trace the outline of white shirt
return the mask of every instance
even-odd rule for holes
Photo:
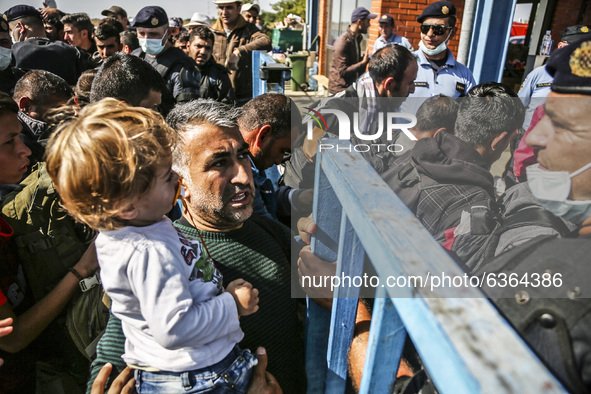
[[[159,222],[145,227],[125,227],[117,230],[100,232],[96,240],[96,245],[103,286],[112,301],[112,311],[122,322],[123,331],[126,337],[124,360],[129,364],[145,368],[179,372],[202,368],[220,362],[244,336],[239,324],[237,308],[233,296],[222,289],[222,276],[202,252],[199,242],[188,240],[177,231],[168,218],[164,217]]]

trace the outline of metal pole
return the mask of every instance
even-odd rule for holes
[[[460,37],[459,42],[458,56],[457,58],[460,63],[465,64],[468,62],[468,56],[470,45],[470,41],[472,36],[472,32],[474,23],[474,17],[476,8],[477,0],[465,0]]]

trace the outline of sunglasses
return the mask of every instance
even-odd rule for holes
[[[443,25],[439,25],[421,24],[420,29],[421,33],[424,34],[428,34],[428,32],[432,29],[434,34],[437,35],[443,35],[447,30],[451,30],[453,28],[451,27],[447,27]]]

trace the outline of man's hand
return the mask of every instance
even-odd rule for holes
[[[317,227],[312,219],[312,215],[308,215],[310,216],[299,219],[297,223],[297,227],[299,235],[303,242],[309,245],[310,244],[312,235],[316,232]]]
[[[134,370],[127,366],[117,377],[112,383],[108,392],[108,394],[127,394],[136,393],[135,387]],[[113,367],[111,363],[106,363],[102,368],[93,383],[91,390],[91,394],[104,394],[104,388]]]
[[[238,62],[240,57],[240,53],[238,49],[236,47],[228,59],[226,63],[226,67],[230,70],[237,70],[238,68]]]
[[[267,355],[265,349],[259,346],[256,351],[256,356],[258,360],[258,364],[253,369],[250,386],[246,394],[283,394],[282,390],[275,378],[268,372],[266,372],[267,362]]]
[[[60,18],[60,13],[58,9],[49,7],[44,3],[43,4],[45,8],[41,9],[40,12],[42,16],[43,19],[54,17]]]
[[[369,48],[368,48],[365,53],[362,59],[362,63],[367,65],[369,63],[369,59],[370,55]]]
[[[231,282],[226,289],[235,299],[238,310],[239,316],[246,316],[255,313],[258,309],[259,296],[259,291],[253,287],[250,283],[242,279],[238,279]]]
[[[331,309],[332,303],[333,292],[330,287],[331,280],[329,279],[325,282],[325,278],[330,278],[336,274],[336,262],[328,262],[319,258],[311,252],[309,246],[305,246],[300,252],[300,256],[298,260],[298,275],[300,284],[308,296],[316,301],[318,304],[327,309]],[[328,285],[320,287],[303,286],[316,283],[326,283]],[[303,280],[303,277],[309,277],[310,279]],[[319,277],[315,281],[314,277]]]

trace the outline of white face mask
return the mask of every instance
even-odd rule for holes
[[[528,184],[532,193],[540,203],[544,207],[554,214],[570,221],[576,224],[580,224],[586,219],[591,217],[591,200],[582,201],[576,200],[569,200],[568,197],[571,191],[571,178],[591,168],[591,162],[573,173],[569,173],[566,171],[545,171],[539,168],[539,163],[526,168]]]
[[[436,49],[428,49],[422,40],[421,39],[419,43],[419,47],[426,55],[430,56],[434,56],[439,54],[447,49],[446,45],[451,35],[451,32],[450,32],[447,39],[442,43],[435,48]]]
[[[0,47],[0,71],[2,71],[6,69],[9,65],[11,61],[12,57],[11,56],[11,49],[2,47]]]
[[[163,39],[154,39],[138,38],[139,44],[142,50],[146,53],[150,55],[156,56],[162,52],[166,44],[166,38],[168,29],[166,30],[162,38]]]

